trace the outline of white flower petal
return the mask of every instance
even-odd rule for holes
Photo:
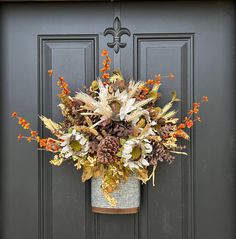
[[[69,153],[65,154],[65,158],[67,158],[71,157],[73,153],[71,152],[67,152]]]
[[[82,135],[78,134],[75,135],[75,140],[78,141],[82,138]]]
[[[67,141],[63,141],[60,145],[63,147],[69,143]]]
[[[152,145],[151,145],[147,143],[146,142],[145,147],[146,153],[151,153],[152,151]]]
[[[84,136],[80,141],[81,146],[82,145],[86,145],[84,144],[88,141],[87,140]]]
[[[132,148],[133,150],[132,145],[128,144],[127,143],[124,147],[124,151],[125,153],[129,153],[132,152]]]
[[[149,164],[147,160],[143,159],[142,159],[141,163],[145,166],[149,166]]]
[[[67,144],[66,146],[62,148],[61,152],[64,153],[71,150],[70,149],[70,148]]]

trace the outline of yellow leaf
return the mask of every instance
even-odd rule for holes
[[[63,160],[64,159],[54,159],[49,161],[52,165],[56,166],[60,166],[62,164]]]
[[[93,171],[92,167],[86,166],[83,167],[82,182],[84,182],[90,179],[93,175]]]
[[[54,122],[50,119],[49,119],[44,116],[40,116],[40,118],[44,124],[46,128],[47,128],[51,131],[53,132],[53,131],[61,129],[61,126],[58,124]]]
[[[158,98],[159,94],[158,95],[158,90],[160,86],[160,84],[154,84],[152,90],[150,91],[148,96],[151,98],[156,99]]]
[[[177,94],[176,91],[173,91],[172,94],[172,100],[170,101],[174,102],[181,101],[181,100],[177,98]]]
[[[138,172],[138,179],[142,181],[142,182],[146,184],[146,183],[148,180],[148,170],[144,168],[143,169],[139,169]]]

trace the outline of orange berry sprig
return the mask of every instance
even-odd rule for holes
[[[104,74],[101,77],[106,80],[109,79],[110,75],[107,71],[110,70],[110,64],[109,64],[111,61],[110,56],[109,58],[108,53],[106,49],[103,49],[102,54],[101,52],[101,56],[105,57],[105,60],[103,60],[103,67],[99,70]]]
[[[146,99],[148,96],[150,90],[150,86],[152,86],[156,84],[159,85],[161,84],[161,79],[168,78],[170,79],[168,80],[174,80],[174,74],[172,73],[168,73],[170,74],[166,76],[164,75],[159,74],[155,75],[155,79],[149,79],[144,83],[145,84],[140,86],[140,92],[139,99]]]
[[[174,74],[172,73],[167,74],[169,75],[161,75],[160,73],[156,75],[155,74],[155,78],[154,80],[152,79],[148,79],[145,83],[145,85],[148,85],[161,84],[161,80],[167,78],[170,80],[174,80]]]
[[[61,89],[61,94],[58,96],[62,96],[60,97],[64,96],[69,95],[71,92],[68,87],[68,83],[65,81],[64,77],[60,76],[58,76],[58,79],[57,84]],[[54,73],[52,69],[50,69],[48,70],[48,74],[51,78],[54,74]]]
[[[190,129],[194,124],[195,121],[201,122],[201,119],[199,115],[199,108],[202,103],[207,102],[208,102],[208,96],[203,96],[202,101],[200,102],[195,102],[193,103],[193,107],[188,113],[188,117],[185,117],[183,122],[178,125],[177,130],[175,134],[176,136],[185,138],[185,133],[184,135],[182,129],[188,128]],[[195,118],[194,116],[195,119],[193,120],[192,118],[194,114]]]
[[[30,132],[30,136],[22,136],[24,135],[20,133],[18,136],[18,140],[25,139],[30,143],[30,142],[35,141],[39,144],[40,148],[44,149],[48,151],[54,152],[58,152],[58,151],[60,148],[59,144],[60,142],[54,139],[50,138],[40,138],[37,132],[38,131],[33,130],[30,128],[30,124],[23,118],[19,116],[18,116],[17,112],[14,112],[10,115],[14,118],[17,118],[18,120],[19,125],[21,125],[25,130],[29,130]]]
[[[57,79],[59,79],[57,83],[57,84],[61,89],[62,90],[60,96],[65,96],[70,94],[71,92],[68,87],[68,83],[65,81],[64,77],[61,76]]]
[[[141,85],[139,89],[140,89],[140,95],[139,93],[138,99],[143,100],[147,98],[148,97],[149,89],[146,85]]]

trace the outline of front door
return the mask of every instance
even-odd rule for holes
[[[179,2],[143,2],[121,3],[5,3],[1,3],[1,54],[1,102],[2,106],[1,141],[1,216],[1,238],[6,239],[18,238],[23,239],[181,239],[234,239],[236,235],[234,227],[236,222],[235,215],[235,89],[234,68],[235,64],[234,11],[233,2],[220,1],[200,2],[183,1]],[[59,168],[52,167],[48,162],[51,155],[36,151],[36,146],[15,140],[20,129],[10,117],[12,111],[20,112],[31,122],[34,129],[41,128],[38,124],[38,115],[43,114],[56,120],[60,119],[58,105],[56,81],[52,81],[46,72],[51,68],[67,80],[71,89],[76,89],[88,84],[98,76],[101,63],[99,56],[103,48],[107,48],[112,59],[112,69],[121,68],[126,79],[133,76],[136,80],[152,78],[158,73],[175,73],[175,81],[167,81],[162,85],[163,104],[169,99],[171,90],[176,90],[181,100],[179,115],[183,117],[193,102],[203,95],[209,95],[209,104],[201,111],[203,123],[195,127],[191,133],[191,142],[188,146],[189,157],[180,157],[171,165],[161,164],[157,171],[155,188],[150,183],[142,187],[141,212],[136,215],[102,215],[90,213],[90,183],[81,184],[81,174],[70,164],[65,164]],[[104,35],[104,29],[113,28],[112,34]],[[124,31],[119,27],[128,29]]]

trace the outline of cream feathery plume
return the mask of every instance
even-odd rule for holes
[[[145,112],[147,111],[145,110],[136,110],[134,111],[129,115],[126,116],[126,121],[129,122],[137,118],[141,117],[144,113]]]
[[[81,92],[80,92],[76,94],[75,97],[77,99],[81,101],[86,105],[87,109],[87,110],[91,110],[92,111],[96,110],[97,106],[97,101],[92,98],[92,97],[85,93]]]
[[[98,97],[101,102],[103,102],[104,105],[105,103],[106,105],[107,101],[109,95],[107,87],[104,86],[103,83],[99,77],[97,81],[98,81],[99,92],[99,96]]]
[[[143,83],[144,82],[139,82],[135,83],[135,81],[131,79],[128,86],[128,92],[129,98],[132,98],[134,96],[138,89]]]
[[[140,101],[139,101],[133,105],[136,106],[134,107],[138,108],[142,107],[147,104],[151,102],[153,99],[154,98],[147,98],[147,99]]]

